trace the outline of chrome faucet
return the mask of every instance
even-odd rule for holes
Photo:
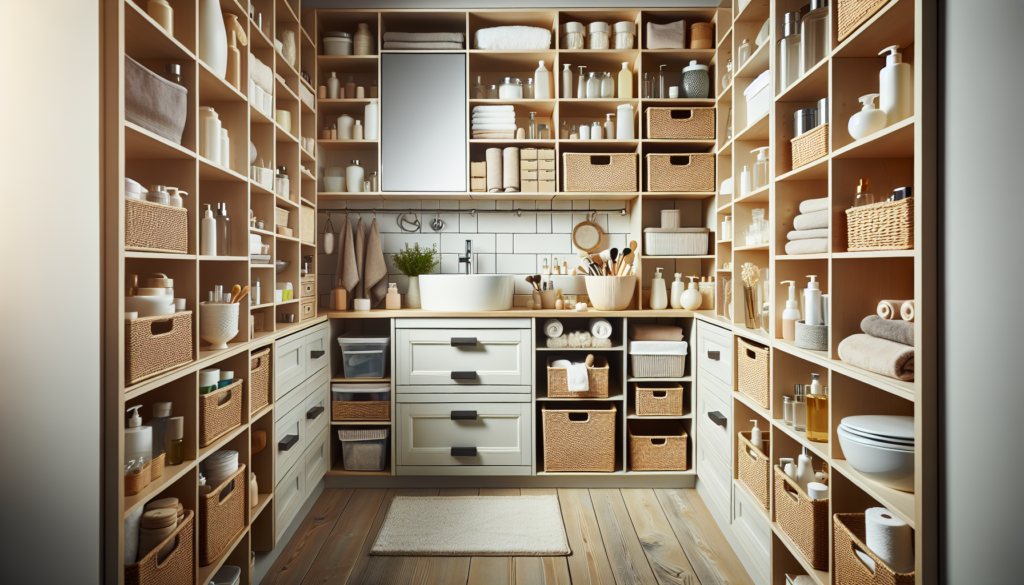
[[[468,239],[465,242],[466,246],[465,251],[465,256],[461,255],[458,257],[459,267],[459,273],[461,273],[461,266],[464,262],[466,265],[466,269],[465,274],[469,275],[473,274],[472,269],[472,240]]]

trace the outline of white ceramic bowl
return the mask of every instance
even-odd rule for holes
[[[234,338],[238,333],[239,303],[209,303],[205,302],[200,304],[200,337],[211,344],[214,350],[227,348],[227,342]]]
[[[636,278],[635,274],[627,276],[586,276],[586,287],[591,303],[596,310],[605,311],[618,311],[625,310],[629,305],[635,292]]]
[[[837,432],[844,455],[852,467],[867,477],[881,484],[897,490],[914,493],[914,451],[887,448],[862,442],[859,438],[840,427]]]
[[[124,302],[126,312],[137,312],[140,318],[171,314],[174,312],[174,300],[172,296],[164,295],[158,296],[137,296],[125,297]]]

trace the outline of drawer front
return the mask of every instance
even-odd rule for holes
[[[404,329],[397,332],[398,338],[397,357],[398,385],[529,385],[531,381],[531,330],[515,329]]]
[[[275,510],[275,525],[277,529],[277,538],[281,538],[300,509],[306,495],[306,475],[303,466],[297,465],[282,479],[276,484],[273,502]]]
[[[274,403],[278,401],[301,384],[306,379],[305,340],[305,335],[298,335],[280,340],[275,343],[274,358],[275,383],[274,390]]]
[[[291,414],[294,409],[301,407],[309,393],[307,389],[312,383],[312,381],[306,381],[299,384],[297,388],[290,392],[283,398],[275,404],[274,415],[276,422]]]
[[[730,449],[733,425],[731,403],[726,401],[714,387],[709,375],[705,374],[698,377],[697,410],[697,422],[699,434],[704,445],[715,450],[719,456],[726,460],[731,462]]]
[[[696,450],[698,480],[705,484],[706,490],[702,490],[701,494],[709,506],[715,506],[717,511],[727,523],[731,517],[730,486],[731,474],[727,465],[714,451],[706,449],[703,441],[698,441]]]
[[[300,404],[275,423],[275,446],[276,450],[275,477],[280,478],[287,474],[304,451],[306,443],[305,424],[305,411]]]
[[[305,378],[311,377],[329,364],[330,358],[330,328],[324,324],[324,326],[314,328],[304,339]]]
[[[767,583],[770,572],[770,551],[772,531],[770,525],[761,512],[757,509],[759,505],[745,492],[744,488],[734,484],[732,512],[732,521],[733,533],[739,541],[760,574],[761,579],[755,578],[755,582]]]
[[[305,480],[306,490],[311,490],[320,480],[326,473],[330,465],[330,430],[325,428],[311,443],[304,452],[303,460],[304,464],[302,465],[305,476]],[[308,435],[312,437],[315,435]]]
[[[733,349],[732,334],[716,327],[700,323],[698,327],[698,354],[697,359],[698,367],[712,375],[731,388],[733,383]]]
[[[532,446],[530,403],[454,403],[398,403],[398,465],[432,465],[443,466],[530,465]],[[476,455],[452,455],[452,448],[475,448]],[[476,417],[455,420],[459,416]]]
[[[318,386],[310,385],[314,390],[306,399],[302,408],[305,428],[305,436],[310,438],[318,435],[329,422],[331,410],[330,395],[331,390],[329,379]]]
[[[310,278],[308,277],[303,277],[300,286],[301,289],[300,298],[304,299],[307,298],[314,298],[315,296],[316,281],[315,277]]]
[[[316,316],[316,303],[314,298],[306,298],[300,300],[300,321],[303,320],[309,319]]]

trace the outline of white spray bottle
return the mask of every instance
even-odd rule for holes
[[[898,45],[893,45],[882,50],[878,55],[886,55],[886,66],[881,69],[879,75],[879,108],[886,113],[886,124],[891,125],[913,115],[914,88],[912,68],[910,64],[904,63]]]
[[[783,324],[783,339],[789,341],[795,341],[795,323],[801,319],[801,315],[796,298],[796,294],[795,281],[783,281],[782,284],[789,284],[788,291],[788,299],[786,302],[786,307],[782,314]]]
[[[816,275],[807,275],[810,280],[807,287],[804,292],[804,312],[805,310],[804,320],[807,325],[824,325],[821,310],[821,293],[818,282],[816,280]]]

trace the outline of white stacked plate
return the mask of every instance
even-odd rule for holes
[[[221,450],[208,457],[204,462],[205,475],[207,480],[207,484],[214,490],[239,469],[239,452],[232,450]]]
[[[875,415],[846,417],[842,420],[837,432],[844,455],[852,467],[867,477],[883,485],[902,491],[914,492],[914,457],[915,445],[913,416]]]

